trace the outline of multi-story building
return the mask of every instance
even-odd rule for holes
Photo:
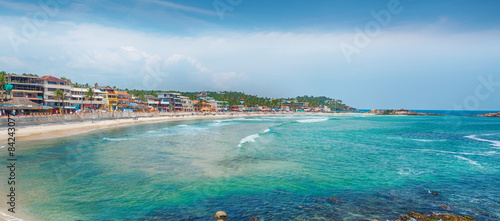
[[[131,95],[126,92],[122,91],[116,91],[117,97],[117,105],[119,110],[122,110],[128,106],[131,102]]]
[[[42,78],[36,76],[18,75],[14,75],[10,74],[5,76],[7,80],[7,84],[11,84],[13,87],[11,91],[13,98],[19,97],[23,97],[28,99],[34,102],[39,104],[43,104],[43,82]],[[11,97],[8,98],[11,99]]]
[[[308,108],[308,102],[296,102],[297,108]]]
[[[170,106],[170,110],[169,111],[179,112],[183,111],[183,105],[180,97],[181,95],[180,93],[166,92],[160,92],[158,93],[157,94],[159,99],[162,99],[169,102]]]
[[[193,101],[194,105],[193,104],[194,111],[201,112],[216,112],[216,105],[214,106],[209,103],[204,99],[197,98],[199,99],[195,101]]]
[[[194,110],[193,104],[191,100],[188,97],[184,96],[180,96],[181,101],[182,105],[182,110],[185,112],[193,112]]]
[[[91,100],[90,97],[86,95],[88,91],[88,88],[72,88],[71,91],[71,101],[70,99],[71,106],[74,106],[76,110],[87,109],[98,109],[102,108],[106,109],[107,108],[106,103],[105,94],[99,90],[97,90],[93,89],[94,93]]]
[[[229,111],[229,103],[226,101],[216,101],[217,105],[217,111],[220,112],[225,112]]]
[[[103,92],[107,102],[106,103],[108,109],[111,110],[117,110],[118,108],[118,95],[115,90],[115,89],[109,86],[99,86],[95,88],[100,91]]]
[[[63,80],[59,78],[50,75],[46,75],[41,77],[43,90],[43,104],[48,106],[55,107],[62,106],[68,108],[70,108],[70,99],[71,89],[72,87],[69,81]],[[63,99],[58,99],[54,96],[54,92],[58,89],[61,90],[67,96]]]
[[[165,112],[170,110],[170,104],[167,98],[159,98],[152,95],[145,95],[144,98],[143,104],[156,108],[160,111]]]

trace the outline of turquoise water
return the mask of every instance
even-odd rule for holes
[[[472,216],[479,220],[500,220],[500,119],[488,118],[404,116],[361,116],[309,116],[263,117],[170,122],[138,125],[107,130],[100,130],[71,137],[19,143],[18,177],[19,211],[41,220],[208,220],[218,210],[227,211],[231,220],[248,220],[257,217],[261,220],[332,220],[395,219],[411,210],[424,213],[445,212]],[[7,170],[1,169],[0,177],[5,178]],[[450,211],[443,209],[441,205],[450,206]],[[6,151],[0,151],[4,159]]]

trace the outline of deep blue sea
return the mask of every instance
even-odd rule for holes
[[[415,112],[424,113],[437,114],[441,115],[452,116],[470,116],[483,114],[490,113],[496,113],[500,112],[499,110],[410,110]],[[362,113],[368,112],[371,110],[369,109],[360,109],[361,114]]]
[[[471,216],[479,220],[500,220],[500,118],[477,118],[454,116],[439,117],[425,116],[377,116],[361,115],[258,117],[183,121],[143,124],[91,132],[69,137],[18,143],[18,213],[40,220],[211,220],[216,211],[223,210],[229,215],[229,220],[349,220],[394,220],[411,211],[423,213],[451,213]],[[2,179],[8,176],[3,168],[0,173]],[[2,193],[6,193],[5,185],[0,185]],[[7,151],[0,151],[3,159]]]

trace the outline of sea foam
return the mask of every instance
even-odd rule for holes
[[[260,134],[252,134],[254,135],[250,135],[246,137],[241,140],[237,147],[240,148],[241,148],[243,144],[250,142],[255,142],[255,139],[261,136],[258,135]]]
[[[481,168],[483,168],[483,166],[477,162],[461,156],[455,155],[454,156],[458,158],[466,161],[470,164],[475,165]]]
[[[243,144],[251,142],[255,142],[255,139],[260,137],[259,133],[255,134],[253,134],[246,137],[241,140],[240,141],[237,147],[240,148],[241,148]],[[271,131],[270,128],[266,128],[262,133],[267,133]]]
[[[0,212],[0,218],[2,218],[8,221],[23,221],[23,219],[18,218],[8,215],[4,213]]]
[[[330,118],[311,118],[309,119],[297,120],[297,122],[302,123],[312,123],[326,121]]]
[[[492,146],[496,147],[500,147],[500,141],[496,140],[490,140],[476,137],[478,136],[476,135],[471,135],[467,136],[464,137],[475,140],[484,142],[488,142],[491,143]],[[488,134],[484,136],[490,135],[491,134]]]
[[[107,137],[103,138],[103,140],[110,141],[119,141],[130,140],[127,138],[110,138]]]

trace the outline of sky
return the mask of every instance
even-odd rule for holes
[[[196,1],[164,0],[121,1],[101,0],[0,0],[0,69],[10,73],[28,73],[70,78],[73,82],[115,86],[130,89],[195,91],[238,91],[265,97],[328,96],[360,109],[387,109],[500,110],[500,2],[492,0],[477,1],[385,0],[358,1],[322,0],[218,0]]]

